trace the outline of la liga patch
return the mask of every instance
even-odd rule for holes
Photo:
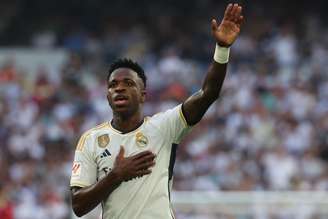
[[[81,173],[82,166],[81,162],[74,162],[72,168],[72,176],[75,177],[79,177]]]

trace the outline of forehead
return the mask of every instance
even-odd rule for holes
[[[109,81],[118,80],[118,81],[126,79],[130,79],[136,81],[140,78],[139,77],[137,73],[131,69],[127,68],[118,68],[112,72],[110,76]]]

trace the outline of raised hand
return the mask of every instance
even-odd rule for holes
[[[122,181],[128,181],[135,178],[144,176],[145,175],[150,174],[151,172],[150,168],[154,166],[155,165],[155,161],[154,160],[156,156],[150,151],[144,151],[132,156],[128,157],[124,157],[124,153],[125,151],[123,147],[121,145],[120,150],[118,155],[116,158],[114,165],[113,170],[119,177]]]
[[[236,39],[240,32],[240,28],[242,24],[244,18],[242,14],[242,8],[240,5],[236,4],[229,4],[226,9],[225,12],[224,16],[219,26],[217,22],[214,18],[211,23],[212,34],[216,41],[220,46],[226,47],[230,47]]]

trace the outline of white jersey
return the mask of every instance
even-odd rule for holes
[[[123,134],[113,128],[109,122],[99,125],[83,134],[78,143],[75,155],[70,185],[73,186],[85,187],[93,184],[104,177],[113,167],[115,159],[120,149],[121,144],[125,149],[125,157],[130,156],[145,150],[150,150],[157,155],[155,159],[156,164],[152,169],[152,173],[139,178],[124,182],[110,194],[108,198],[102,203],[103,211],[103,219],[170,219],[174,218],[170,202],[170,194],[172,179],[172,174],[176,150],[177,145],[185,134],[190,130],[182,113],[181,105],[176,107],[165,112],[159,113],[151,117],[146,117],[142,125],[137,129],[131,132]]]

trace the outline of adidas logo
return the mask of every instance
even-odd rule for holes
[[[100,158],[103,158],[111,155],[111,153],[107,150],[109,149],[105,149],[105,150],[100,156]]]

